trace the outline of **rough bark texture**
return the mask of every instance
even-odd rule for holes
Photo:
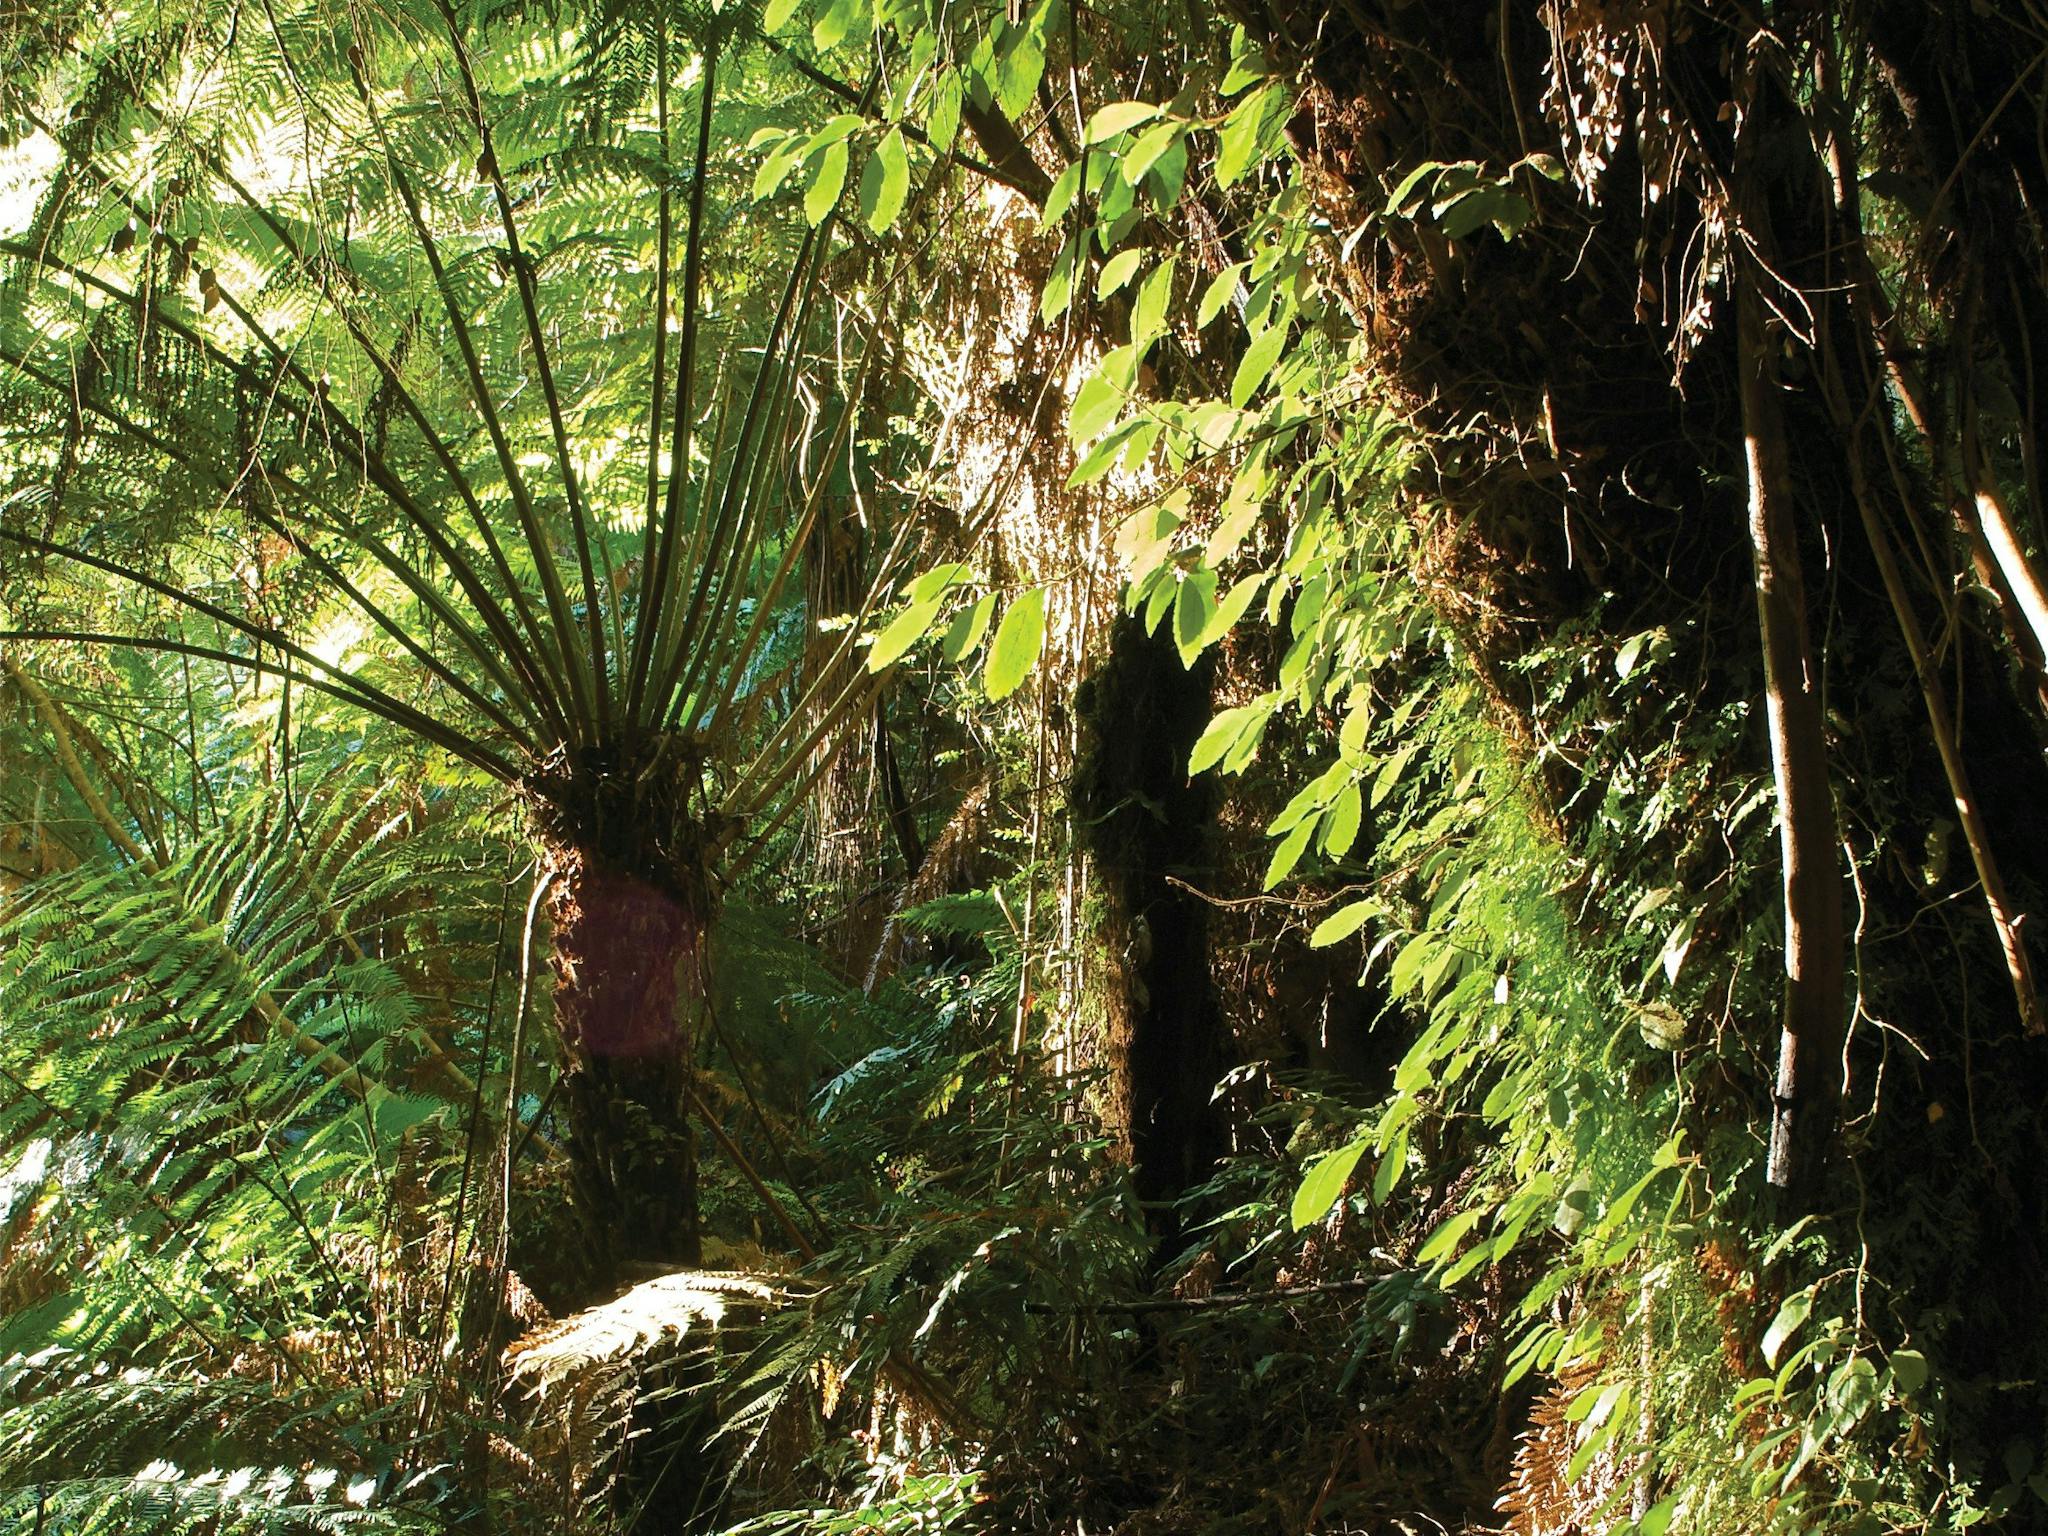
[[[571,848],[556,852],[548,909],[553,927],[554,1009],[563,1055],[574,1200],[600,1283],[612,1281],[623,1263],[636,1261],[694,1265],[701,1261],[695,1137],[687,1111],[686,1087],[694,1038],[685,1017],[704,995],[704,917],[672,894],[593,855]]]

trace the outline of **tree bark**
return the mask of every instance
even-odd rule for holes
[[[1842,899],[1818,672],[1807,621],[1803,575],[1791,505],[1789,457],[1772,353],[1754,273],[1743,274],[1737,299],[1740,394],[1748,485],[1748,526],[1765,675],[1765,703],[1779,816],[1785,932],[1784,991],[1767,1178],[1801,1204],[1810,1199],[1828,1148],[1841,1089],[1844,984]]]
[[[554,878],[547,901],[553,930],[554,1010],[570,1124],[568,1147],[574,1205],[588,1245],[587,1262],[596,1285],[610,1286],[629,1262],[693,1266],[701,1261],[696,1139],[688,1108],[694,1031],[687,1022],[705,996],[705,933],[708,915],[654,884],[577,847],[551,850]]]

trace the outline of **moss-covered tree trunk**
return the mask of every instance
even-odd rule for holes
[[[1194,890],[1209,859],[1214,809],[1209,779],[1190,780],[1188,754],[1210,716],[1211,662],[1185,668],[1171,641],[1127,617],[1118,621],[1105,659],[1078,695],[1084,736],[1073,789],[1086,849],[1097,866],[1105,908],[1100,930],[1108,951],[1112,1120],[1123,1138],[1151,1227],[1165,1236],[1178,1231],[1171,1204],[1208,1175],[1227,1148],[1227,1135],[1212,1095],[1230,1056],[1230,1037],[1210,971],[1208,910]]]

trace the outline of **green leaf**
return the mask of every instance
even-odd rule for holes
[[[1306,849],[1315,824],[1314,820],[1310,819],[1301,822],[1289,833],[1276,850],[1264,875],[1262,889],[1271,890],[1290,874]]]
[[[1176,144],[1187,130],[1187,125],[1177,120],[1169,120],[1149,128],[1136,139],[1126,154],[1121,157],[1120,172],[1126,181],[1134,185]]]
[[[782,148],[767,156],[757,169],[751,188],[751,200],[761,201],[781,186],[803,157],[800,142],[790,140]]]
[[[1213,570],[1199,570],[1182,581],[1174,606],[1174,639],[1184,665],[1192,665],[1202,646],[1202,638],[1210,621],[1217,611],[1216,602],[1217,576]]]
[[[1528,202],[1507,183],[1487,183],[1454,199],[1442,209],[1438,219],[1439,227],[1445,237],[1454,240],[1466,238],[1489,224],[1495,225],[1504,239],[1512,239],[1528,222],[1533,212]]]
[[[1291,105],[1291,93],[1281,82],[1272,82],[1246,97],[1229,114],[1219,131],[1219,144],[1213,169],[1218,185],[1227,188],[1245,175],[1268,154],[1274,131]]]
[[[1370,899],[1363,899],[1348,904],[1322,921],[1312,932],[1308,941],[1311,948],[1329,947],[1355,934],[1373,915],[1379,905]]]
[[[812,25],[813,44],[819,52],[829,51],[852,33],[857,23],[868,16],[871,7],[863,0],[834,0]]]
[[[1258,572],[1240,581],[1222,598],[1197,640],[1196,653],[1220,639],[1232,630],[1251,606],[1268,578],[1266,572]]]
[[[1322,844],[1325,854],[1333,858],[1343,858],[1355,843],[1362,821],[1362,795],[1358,785],[1354,782],[1341,792],[1325,816]]]
[[[1146,254],[1142,248],[1134,248],[1119,253],[1105,264],[1098,278],[1097,293],[1099,297],[1106,297],[1124,286],[1136,273]]]
[[[1262,701],[1221,711],[1208,724],[1190,752],[1188,771],[1190,776],[1204,772],[1228,755],[1245,732],[1271,716],[1273,704]]]
[[[953,587],[969,581],[973,576],[972,567],[958,561],[942,563],[922,573],[912,581],[907,593],[908,600],[913,603],[920,603],[940,595]]]
[[[1153,104],[1127,101],[1108,105],[1098,110],[1090,119],[1086,127],[1084,143],[1090,145],[1102,143],[1159,116],[1163,108]]]
[[[1042,43],[1033,31],[1025,29],[1016,34],[1016,42],[1007,50],[997,68],[995,89],[996,103],[1005,116],[1014,119],[1019,118],[1031,107],[1044,74],[1045,57]]]
[[[781,30],[797,9],[797,0],[769,0],[762,13],[761,26],[764,34],[773,34]]]
[[[1132,418],[1121,423],[1101,438],[1080,460],[1066,481],[1067,488],[1072,489],[1089,484],[1102,477],[1123,457],[1126,446],[1147,425],[1142,418]]]
[[[1891,1352],[1889,1364],[1900,1391],[1908,1395],[1916,1394],[1928,1382],[1930,1371],[1926,1357],[1919,1350],[1901,1349]]]
[[[1238,365],[1231,384],[1230,401],[1233,406],[1243,408],[1257,391],[1272,369],[1288,339],[1288,326],[1283,322],[1269,326],[1252,339]]]
[[[1375,1205],[1384,1205],[1406,1168],[1409,1142],[1409,1132],[1405,1125],[1394,1133],[1393,1139],[1380,1158],[1372,1183],[1372,1199]]]
[[[1639,1536],[1664,1536],[1670,1526],[1678,1505],[1679,1496],[1674,1494],[1653,1505],[1644,1515],[1639,1524]]]
[[[959,663],[980,644],[989,626],[993,613],[995,595],[990,592],[960,611],[949,626],[941,642],[941,652],[948,662]]]
[[[1124,396],[1107,375],[1098,368],[1082,385],[1076,393],[1070,413],[1069,426],[1069,440],[1076,446],[1089,441],[1112,425],[1122,408]]]
[[[1042,292],[1039,313],[1042,322],[1049,323],[1065,312],[1071,302],[1074,279],[1085,244],[1084,238],[1078,236],[1069,240],[1056,260]]]
[[[1044,587],[1034,587],[1021,595],[1011,604],[998,627],[990,649],[984,673],[984,688],[990,700],[1002,700],[1016,690],[1037,663],[1043,647],[1047,599]]]
[[[1362,1137],[1320,1158],[1308,1169],[1291,1202],[1290,1219],[1293,1230],[1300,1231],[1323,1218],[1336,1203],[1368,1145],[1367,1140]]]
[[[892,664],[929,634],[944,600],[943,596],[935,596],[920,602],[912,603],[879,633],[869,653],[867,665],[870,672],[878,672]]]
[[[1455,1214],[1438,1226],[1416,1255],[1416,1264],[1427,1265],[1450,1254],[1458,1244],[1488,1213],[1484,1206]]]
[[[1238,262],[1232,264],[1216,275],[1206,287],[1198,305],[1196,321],[1197,329],[1204,329],[1236,295],[1243,275],[1249,266],[1249,262]]]
[[[1082,162],[1076,161],[1068,165],[1054,182],[1040,216],[1040,229],[1057,224],[1072,205],[1079,188]]]
[[[1395,187],[1388,200],[1384,212],[1389,215],[1413,213],[1426,198],[1437,177],[1447,168],[1441,161],[1425,161],[1407,173]]]
[[[1131,342],[1142,345],[1166,331],[1166,314],[1170,304],[1176,259],[1170,257],[1149,274],[1140,285],[1134,300],[1131,327]]]
[[[964,96],[963,85],[957,70],[947,70],[936,80],[927,117],[927,136],[931,147],[940,154],[950,150],[957,136]]]
[[[906,145],[900,128],[892,127],[864,166],[860,190],[860,204],[863,216],[872,231],[879,234],[891,227],[900,214],[907,197],[910,177]]]
[[[1762,1341],[1762,1353],[1767,1364],[1775,1366],[1785,1346],[1810,1316],[1814,1299],[1812,1290],[1809,1288],[1796,1293],[1785,1301],[1767,1329]]]
[[[1221,95],[1230,96],[1273,75],[1272,66],[1263,53],[1255,49],[1233,57],[1230,67],[1218,89]]]
[[[846,143],[842,140],[833,143],[813,159],[805,193],[804,208],[806,219],[813,226],[820,224],[832,212],[842,191],[849,163],[849,152]]]

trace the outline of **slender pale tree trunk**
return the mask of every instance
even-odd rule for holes
[[[1785,931],[1783,1004],[1767,1176],[1771,1184],[1805,1198],[1825,1158],[1840,1096],[1844,997],[1843,908],[1818,672],[1806,616],[1806,600],[1792,502],[1788,448],[1764,313],[1753,275],[1744,274],[1737,302],[1740,384],[1748,490],[1748,521],[1765,677],[1765,702],[1779,815]]]

